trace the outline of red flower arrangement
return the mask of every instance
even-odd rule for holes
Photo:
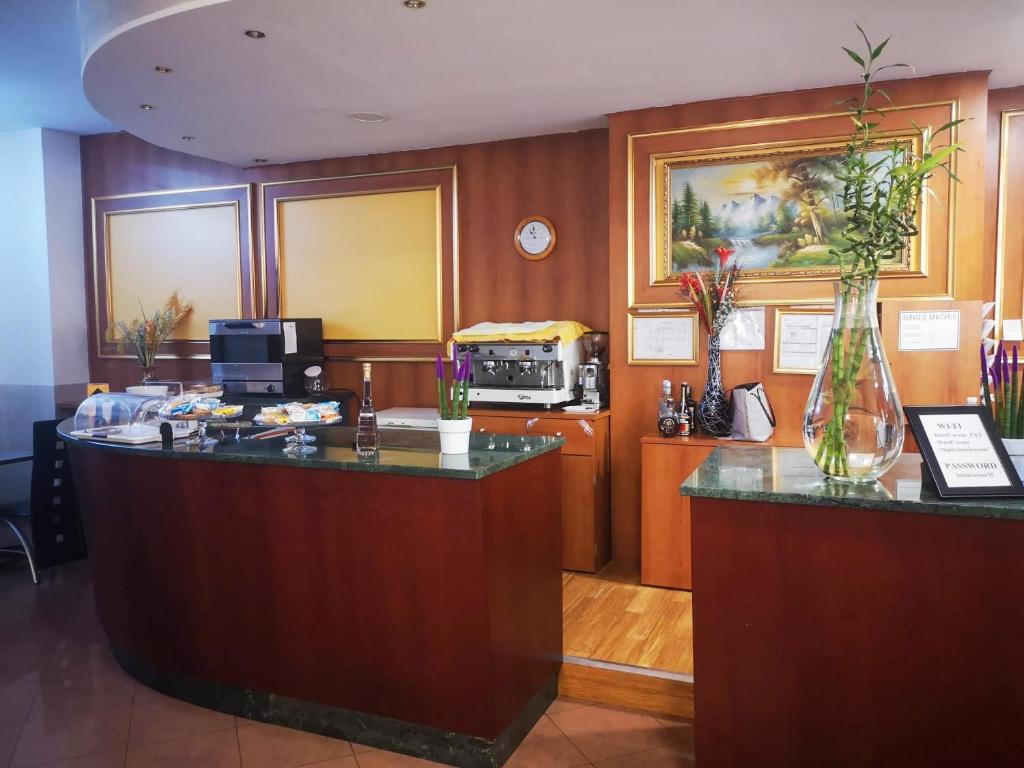
[[[736,295],[735,283],[740,271],[738,260],[733,260],[732,266],[728,266],[731,257],[735,251],[724,246],[716,248],[713,252],[718,258],[718,264],[713,275],[709,274],[706,281],[699,272],[685,273],[680,280],[681,292],[695,304],[701,325],[709,335],[716,336],[721,330],[735,306]]]

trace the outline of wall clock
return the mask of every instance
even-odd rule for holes
[[[555,228],[551,220],[543,216],[535,215],[524,218],[516,227],[514,241],[516,249],[523,258],[536,261],[546,258],[554,249],[557,237]]]

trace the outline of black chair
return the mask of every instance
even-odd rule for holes
[[[66,446],[56,431],[57,421],[37,421],[33,425],[33,462],[29,504],[0,509],[0,518],[14,533],[20,546],[0,548],[0,552],[25,556],[28,561],[33,582],[39,584],[38,571],[85,557],[86,547],[76,501]],[[28,520],[32,536],[32,544],[27,540],[22,526]]]

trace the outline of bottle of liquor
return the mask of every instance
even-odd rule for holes
[[[680,396],[676,407],[677,411],[679,426],[678,434],[681,436],[689,436],[692,431],[692,422],[686,404],[689,386],[685,382],[680,385]]]
[[[357,453],[363,456],[373,454],[377,451],[379,445],[377,421],[372,401],[371,370],[371,363],[363,363],[363,395],[357,421],[356,448]]]
[[[687,414],[691,432],[696,432],[696,410],[697,404],[692,395],[692,389],[687,382],[683,382],[683,387],[685,391],[681,405]]]
[[[672,395],[671,396],[672,385],[670,380],[665,379],[663,383],[658,415],[658,429],[662,436],[667,437],[673,437],[678,433],[679,425],[678,417],[675,411]]]

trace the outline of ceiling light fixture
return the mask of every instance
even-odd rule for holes
[[[193,141],[195,137],[186,135],[181,137],[183,141]]]
[[[151,104],[144,104],[139,104],[139,108],[144,111],[151,111],[156,109],[156,106]]]
[[[419,9],[425,7],[426,3],[426,0],[404,0],[403,4],[406,8],[413,9]]]
[[[348,118],[353,121],[361,123],[380,123],[389,119],[387,115],[379,112],[367,111],[355,112],[348,115]]]
[[[156,73],[161,74],[171,74],[174,70],[170,67],[158,65],[153,68]]]
[[[244,31],[244,34],[248,37],[252,39],[262,39],[266,37],[266,34],[259,30],[252,29]]]

